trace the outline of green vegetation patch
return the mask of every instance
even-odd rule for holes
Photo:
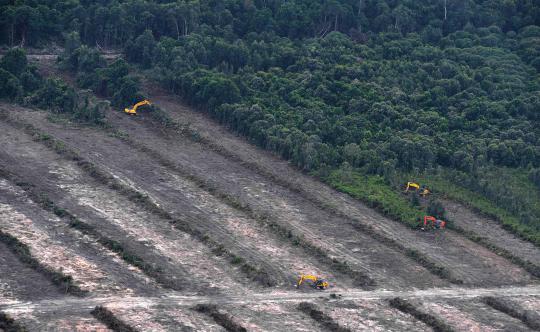
[[[341,169],[336,171],[332,171],[327,180],[329,184],[338,190],[348,194],[362,201],[386,215],[407,225],[412,228],[418,228],[419,222],[425,214],[420,208],[412,207],[408,197],[401,194],[392,187],[386,183],[383,177],[376,175],[367,175],[357,172],[351,171],[344,175]]]
[[[513,214],[482,195],[460,185],[455,184],[456,180],[447,180],[453,178],[449,175],[445,176],[448,172],[436,175],[422,175],[418,177],[418,180],[432,188],[435,192],[440,193],[451,199],[470,207],[476,211],[489,217],[502,224],[505,229],[533,243],[540,247],[540,219],[525,223],[519,218],[519,214]],[[536,205],[540,204],[540,196],[537,190],[527,180],[526,176],[521,176],[518,180],[518,184],[505,186],[506,190],[500,195],[512,195],[509,188],[520,188],[519,193],[514,195],[521,197],[523,201],[528,200],[533,202],[538,198]]]

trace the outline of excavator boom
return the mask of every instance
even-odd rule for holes
[[[323,290],[329,287],[329,283],[323,279],[316,277],[318,276],[310,275],[301,275],[297,283],[297,287],[300,287],[305,280],[307,280],[311,281],[311,287]]]
[[[433,229],[444,229],[446,225],[446,222],[442,220],[436,219],[435,217],[431,216],[424,216],[424,221],[423,225],[422,230]]]
[[[137,103],[130,109],[129,108],[125,108],[125,113],[132,115],[136,115],[136,110],[137,112],[138,107],[145,105],[149,105],[151,104],[150,101],[149,101],[145,99],[145,100],[142,101]]]
[[[427,187],[423,185],[421,187],[420,184],[413,182],[407,182],[407,187],[406,185],[405,193],[407,193],[410,191],[418,192],[420,195],[424,197],[430,194],[431,192]]]

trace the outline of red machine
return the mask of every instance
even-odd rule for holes
[[[436,219],[435,217],[431,216],[425,216],[423,225],[422,230],[433,229],[444,229],[446,225],[446,222],[442,220]]]

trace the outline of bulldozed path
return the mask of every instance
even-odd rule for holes
[[[138,294],[142,295],[154,294],[159,291],[159,287],[154,284],[137,269],[126,264],[114,254],[82,234],[72,229],[65,223],[55,216],[44,211],[40,207],[29,201],[21,190],[0,178],[0,213],[2,217],[0,223],[2,231],[11,235],[29,247],[32,255],[44,264],[54,270],[62,272],[73,277],[76,285],[84,291],[94,294],[116,294],[131,295]]]
[[[6,161],[4,167],[9,169],[11,165],[20,165],[16,171],[25,175],[24,177],[39,185],[52,199],[74,213],[81,219],[95,226],[127,247],[131,247],[140,256],[165,268],[169,268],[168,275],[177,276],[188,283],[186,288],[192,291],[210,291],[209,285],[218,285],[222,287],[236,289],[235,282],[230,281],[230,275],[239,275],[222,264],[212,267],[203,267],[206,271],[199,269],[201,263],[216,255],[200,247],[190,248],[184,245],[185,234],[172,230],[171,226],[119,196],[118,193],[98,185],[71,163],[60,159],[53,152],[46,150],[38,143],[32,141],[30,137],[9,126],[1,124],[4,135],[15,135],[20,143],[6,144],[8,155],[1,159]],[[166,170],[156,173],[155,169],[144,172],[148,178],[141,174],[120,180],[146,193],[161,206],[171,213],[189,221],[196,227],[217,238],[224,247],[232,248],[242,256],[251,258],[255,264],[261,265],[274,276],[280,277],[280,286],[290,287],[294,282],[297,271],[312,271],[336,280],[332,273],[318,268],[311,257],[307,256],[298,248],[273,240],[271,234],[264,236],[268,231],[239,214],[231,215],[234,211],[206,194],[197,195],[201,190],[178,178],[175,174],[169,175]],[[152,181],[160,184],[166,176],[172,182],[147,191],[139,187],[138,181],[150,189]],[[152,255],[148,249],[154,246],[161,251],[161,255]],[[134,162],[135,155],[126,160],[127,164],[141,165],[141,161]],[[43,182],[39,180],[47,169],[50,181]],[[184,252],[195,257],[186,261]],[[173,265],[166,261],[174,258],[177,264]],[[32,152],[27,153],[21,152],[21,147]],[[11,137],[5,141],[14,142],[15,138]],[[24,165],[32,165],[27,170]],[[194,287],[196,283],[200,284],[198,288]],[[346,280],[338,284],[346,284]],[[185,280],[197,280],[191,282]]]
[[[389,300],[398,297],[408,301],[421,311],[431,313],[456,330],[529,330],[522,322],[481,302],[482,297],[508,298],[530,310],[539,310],[540,288],[537,280],[519,266],[455,232],[420,233],[389,219],[348,196],[334,190],[297,170],[286,162],[255,147],[203,115],[183,106],[177,99],[153,86],[148,88],[148,97],[178,123],[188,123],[203,139],[197,140],[163,127],[144,113],[136,117],[127,117],[121,112],[107,112],[107,128],[91,128],[60,121],[49,122],[46,113],[0,102],[0,176],[4,170],[15,177],[0,177],[0,229],[27,245],[35,258],[42,264],[72,276],[75,283],[89,292],[84,298],[66,295],[41,274],[25,265],[0,243],[0,310],[30,330],[109,330],[89,312],[101,305],[119,320],[141,331],[197,330],[222,331],[233,326],[251,331],[322,331],[336,326],[352,330],[397,331],[430,331],[430,324],[389,305]],[[31,192],[38,193],[85,224],[150,265],[158,275],[137,268],[91,236],[70,226],[66,217],[56,215],[38,202]],[[538,248],[520,246],[524,242],[501,229],[489,233],[485,236],[517,257],[538,264]],[[455,280],[462,280],[465,285],[457,287],[391,245],[385,238],[422,253],[432,262],[447,269]],[[332,287],[326,292],[292,288],[298,272],[320,275],[329,280]],[[317,251],[309,248],[322,249],[327,256],[374,281],[371,287],[356,284],[351,276],[321,258]],[[216,252],[216,247],[177,226],[167,215],[219,244],[236,258]],[[268,272],[276,287],[269,287],[247,275],[245,265]],[[67,157],[44,142],[47,136],[69,150],[74,150],[81,159]],[[476,219],[466,230],[478,233],[491,221]],[[41,131],[41,137],[32,137],[24,122]],[[142,200],[127,194],[125,188],[144,195]],[[300,303],[313,305],[315,314],[299,307]],[[90,165],[111,180],[98,179]],[[457,207],[458,218],[477,218],[465,214]]]
[[[0,299],[6,303],[22,300],[33,300],[43,298],[48,298],[61,297],[63,294],[59,291],[57,287],[48,280],[25,264],[21,262],[15,254],[4,243],[0,243]]]
[[[167,222],[147,213],[113,191],[99,184],[84,174],[75,166],[59,157],[54,153],[45,149],[25,134],[21,133],[9,126],[0,123],[6,142],[0,163],[2,167],[15,173],[22,174],[21,178],[37,187],[51,199],[75,214],[83,221],[98,228],[100,232],[112,238],[145,260],[156,265],[169,275],[182,282],[183,288],[192,292],[200,291],[211,292],[218,284],[222,288],[227,286],[242,291],[241,282],[234,281],[234,276],[244,283],[249,282],[241,277],[239,272],[227,267],[226,263],[214,258],[213,254],[201,244],[187,235],[174,229]],[[147,280],[139,288],[155,294]],[[127,271],[111,271],[111,274],[120,276],[134,274]],[[10,204],[14,204],[15,200],[7,198]],[[39,181],[46,175],[47,181]],[[37,222],[44,219],[36,217]]]
[[[37,312],[42,313],[62,311],[69,312],[79,312],[93,309],[97,305],[106,304],[113,308],[122,308],[122,309],[151,307],[159,305],[165,306],[192,307],[198,304],[210,303],[220,305],[246,305],[262,303],[298,303],[304,301],[325,301],[329,303],[337,303],[349,301],[376,301],[385,300],[397,297],[417,301],[444,300],[454,300],[467,301],[487,296],[519,298],[540,297],[540,286],[536,285],[489,288],[437,288],[421,290],[405,291],[376,290],[372,291],[358,291],[350,290],[346,292],[337,294],[335,299],[327,293],[315,292],[279,291],[260,293],[251,293],[233,296],[202,296],[166,295],[159,297],[93,297],[85,299],[75,298],[54,299],[28,302],[21,301],[7,304],[0,303],[0,311],[11,313]]]
[[[369,267],[372,274],[377,281],[377,267],[382,267],[382,275],[406,278],[405,282],[399,280],[387,280],[391,284],[418,287],[435,286],[442,283],[416,264],[416,271],[397,271],[405,265],[392,262],[393,255],[378,242],[356,230],[350,223],[361,223],[371,226],[384,235],[424,254],[434,261],[450,270],[454,277],[472,285],[528,283],[531,278],[528,273],[479,245],[463,238],[454,232],[448,231],[443,234],[425,233],[414,231],[399,223],[386,218],[347,196],[340,194],[309,177],[291,168],[287,163],[251,146],[200,115],[188,110],[171,97],[149,94],[150,98],[173,118],[182,123],[188,123],[206,138],[227,151],[226,155],[234,154],[234,158],[226,157],[188,139],[175,137],[165,138],[155,135],[156,129],[142,116],[137,119],[127,119],[117,114],[109,115],[108,120],[169,160],[210,180],[223,191],[229,193],[260,214],[267,215],[307,236],[337,257],[341,257],[346,261],[361,267]],[[342,216],[331,213],[322,207],[329,204],[334,206]],[[279,180],[278,184],[262,172],[267,172]],[[147,130],[141,129],[147,124]]]
[[[510,252],[514,255],[522,259],[530,262],[540,267],[540,248],[529,242],[522,239],[517,236],[510,233],[504,229],[497,221],[482,215],[459,203],[447,200],[443,200],[444,207],[449,218],[458,226],[464,229],[475,233],[485,238],[492,243]]]
[[[265,203],[264,209],[270,209],[268,202],[269,191],[277,191],[277,196],[290,198],[287,202],[299,202],[298,196],[315,206],[316,214],[324,217],[317,221],[326,225],[337,224],[347,230],[344,224],[356,222],[372,226],[386,236],[426,254],[430,258],[444,266],[450,267],[452,273],[467,284],[482,285],[486,283],[501,284],[511,284],[517,282],[528,282],[529,278],[528,274],[481,246],[466,239],[451,231],[447,231],[443,234],[425,233],[414,231],[399,223],[388,219],[348,196],[337,192],[308,176],[297,171],[286,162],[247,143],[203,115],[183,106],[179,100],[158,88],[147,86],[149,97],[179,123],[187,123],[207,140],[219,147],[229,156],[227,165],[235,164],[232,160],[243,167],[242,176],[235,176],[233,167],[221,167],[226,170],[229,181],[228,189],[245,194],[239,194],[240,199],[255,206]],[[329,219],[321,210],[326,206],[340,214],[342,218]],[[358,234],[347,232],[332,233],[334,236],[342,238],[348,234]],[[506,232],[499,235],[507,238],[514,238],[512,234]],[[224,178],[224,174],[215,175],[215,182]],[[208,174],[216,174],[207,170],[213,166],[209,166],[201,172]],[[301,212],[313,211],[313,207],[300,209]],[[272,180],[279,182],[282,186],[273,185]],[[263,190],[256,184],[265,184]],[[284,187],[288,187],[290,192],[284,192]],[[528,245],[525,241],[519,240],[521,244]],[[199,164],[201,169],[207,164]],[[318,220],[309,217],[305,220]],[[219,164],[226,163],[220,159]],[[331,224],[327,220],[335,220]]]
[[[419,303],[419,307],[426,312],[430,312],[445,320],[447,323],[457,331],[498,331],[502,330],[509,331],[529,331],[530,329],[519,320],[511,317],[499,311],[495,310],[477,299],[465,301],[461,299],[455,299],[443,300],[439,299],[437,300],[432,300]]]

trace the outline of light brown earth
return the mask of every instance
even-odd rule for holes
[[[536,278],[516,264],[450,230],[437,233],[417,232],[385,217],[356,200],[337,192],[269,153],[255,147],[205,116],[183,105],[181,101],[148,84],[147,96],[173,119],[196,130],[204,141],[198,141],[163,128],[146,115],[130,117],[112,109],[107,114],[108,129],[78,125],[63,121],[49,121],[47,113],[4,103],[0,104],[0,177],[0,230],[18,239],[43,266],[72,276],[76,285],[89,293],[83,297],[68,295],[44,276],[22,262],[5,244],[0,242],[0,309],[30,330],[76,330],[85,331],[107,329],[89,313],[97,305],[105,306],[117,318],[142,331],[198,330],[221,331],[225,329],[211,315],[193,310],[197,304],[217,304],[221,314],[250,331],[321,331],[325,327],[297,308],[299,302],[313,302],[336,323],[351,330],[396,331],[429,331],[432,327],[389,306],[388,300],[394,297],[405,298],[422,310],[437,316],[459,331],[528,330],[522,322],[484,304],[478,299],[484,296],[505,297],[533,311],[538,309],[540,287]],[[518,257],[538,265],[540,261],[540,249],[507,232],[494,222],[452,202],[445,202],[452,219],[467,230],[479,234]],[[70,226],[67,217],[59,217],[39,204],[31,193],[39,193],[97,231],[99,235],[114,241],[159,272],[158,277],[134,266],[91,236]],[[58,153],[31,135],[30,131],[38,131],[58,141],[121,185],[148,197],[150,204],[129,197],[121,187],[98,181],[80,161]],[[324,250],[327,255],[374,280],[374,286],[362,288],[354,282],[349,272],[340,271],[314,251],[277,232],[272,223],[300,237],[310,246]],[[442,266],[465,284],[456,285],[432,273],[410,257],[388,245],[381,237],[393,239],[405,247],[423,252],[431,262]],[[292,287],[299,272],[325,276],[332,287],[324,292]],[[241,267],[243,263],[268,273],[275,285],[270,287],[254,279]],[[218,243],[239,260],[218,253],[210,243]],[[370,226],[380,235],[377,239],[354,225]],[[172,218],[191,230],[205,235],[204,239],[171,222]],[[24,129],[24,125],[32,125],[34,129]]]

